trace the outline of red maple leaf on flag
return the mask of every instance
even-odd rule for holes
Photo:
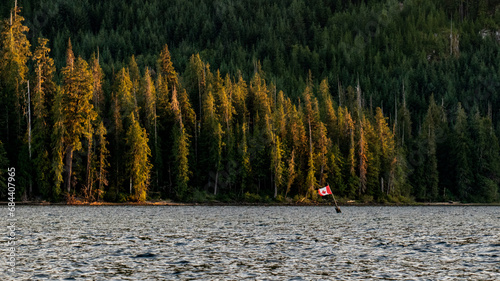
[[[332,194],[331,190],[328,184],[326,187],[322,188],[319,189],[318,192],[320,196],[324,196]]]

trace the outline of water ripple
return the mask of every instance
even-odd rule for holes
[[[0,280],[33,280],[215,280],[358,280],[362,279],[381,280],[498,280],[500,275],[500,238],[499,207],[343,207],[343,214],[335,214],[333,209],[328,207],[194,207],[125,206],[117,207],[21,206],[18,211],[18,257],[15,277],[0,270]],[[4,268],[5,260],[1,260],[0,268]]]

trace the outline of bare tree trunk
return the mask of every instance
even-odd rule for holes
[[[28,92],[27,90],[28,102],[28,113],[27,111],[28,119],[28,141],[29,153],[29,157],[30,163],[32,158],[31,143],[32,139],[31,134],[31,107],[30,90],[29,79],[27,82]],[[29,180],[29,196],[31,197],[33,193],[32,192],[32,180],[30,175]],[[17,5],[17,0],[16,2],[16,7]]]
[[[218,179],[218,175],[219,171],[217,169],[216,174],[215,182],[214,191],[214,195],[217,195],[217,191]]]
[[[194,127],[195,135],[195,161],[197,164],[198,158],[198,143],[197,128],[198,126],[196,118],[195,117],[194,123],[195,121],[195,129]]]
[[[88,193],[87,195],[90,199],[92,196],[92,190],[91,169],[92,146],[92,135],[93,134],[89,134],[88,140],[87,160],[86,175],[86,183],[88,191]],[[89,133],[91,132],[92,125],[89,122]]]
[[[67,177],[66,182],[67,192],[70,193],[71,187],[72,168],[73,156],[74,149],[71,145],[67,147],[66,152],[66,159]]]
[[[276,179],[274,182],[274,198],[278,197],[277,196],[278,191],[277,186]]]
[[[101,200],[100,199],[100,195],[102,188],[102,166],[100,166],[99,171],[99,183],[97,195],[97,201]]]
[[[384,179],[385,178],[381,177],[381,192],[384,193]]]

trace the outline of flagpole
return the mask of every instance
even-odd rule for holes
[[[335,205],[336,213],[341,213],[341,209],[339,207],[335,198],[333,194],[333,191],[331,194],[334,200]],[[329,186],[328,182],[327,185]]]

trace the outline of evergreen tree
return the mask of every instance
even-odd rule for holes
[[[108,142],[106,138],[107,131],[102,121],[98,126],[95,133],[97,138],[97,153],[96,151],[97,159],[97,166],[96,173],[95,177],[96,177],[98,183],[97,198],[98,202],[103,196],[105,191],[104,189],[108,184],[108,172],[109,164],[108,159],[109,155],[109,151],[107,148]]]
[[[105,99],[103,86],[105,76],[100,64],[100,58],[98,52],[97,57],[93,54],[90,61],[91,61],[90,66],[93,78],[93,105],[96,112],[101,116],[104,112],[105,108],[104,108],[106,100]]]
[[[454,147],[453,155],[455,156],[454,163],[456,168],[455,175],[456,179],[455,179],[457,191],[462,200],[469,200],[472,192],[471,186],[473,179],[470,160],[471,154],[471,146],[467,116],[465,111],[459,102],[457,107],[455,124],[454,129],[455,138],[453,149]]]
[[[150,70],[147,67],[142,83],[142,98],[144,102],[142,106],[144,110],[144,114],[141,115],[145,117],[145,126],[146,130],[150,136],[150,141],[149,145],[152,151],[153,156],[152,161],[154,172],[154,176],[152,177],[154,182],[154,187],[158,188],[160,180],[161,182],[160,176],[163,165],[160,148],[160,143],[158,133],[158,125],[157,104],[156,89],[152,79]]]
[[[133,200],[141,202],[146,200],[147,192],[150,181],[150,171],[152,167],[149,161],[151,153],[148,143],[148,137],[145,129],[141,128],[133,113],[130,113],[129,119],[130,121],[130,125],[127,131],[126,137],[127,153],[127,173],[130,179],[130,191],[133,192]]]
[[[139,122],[139,103],[141,103],[138,99],[138,93],[140,85],[141,76],[139,68],[135,59],[135,58],[134,54],[130,59],[128,70],[130,79],[132,84],[131,90],[131,94],[133,99],[134,107],[137,112],[136,117]]]
[[[202,97],[205,90],[206,85],[205,72],[205,65],[202,61],[199,54],[193,55],[190,58],[190,59],[185,72],[183,76],[186,89],[193,104],[194,109],[197,114],[199,119],[203,118],[202,117]]]
[[[272,148],[271,154],[272,159],[271,164],[271,168],[274,174],[274,198],[278,197],[279,188],[280,190],[283,182],[283,180],[284,164],[282,160],[283,156],[283,151],[281,142],[279,136],[276,136]]]
[[[51,135],[53,154],[52,167],[52,172],[54,176],[54,186],[52,192],[52,200],[58,200],[61,192],[61,186],[63,182],[64,162],[63,164],[64,154],[64,138],[66,134],[66,129],[64,125],[66,116],[63,110],[63,91],[61,87],[57,87],[56,90],[55,100],[54,104],[52,108],[52,114],[54,121],[54,126],[53,131]]]
[[[328,152],[331,147],[331,142],[327,135],[327,131],[325,125],[321,121],[318,123],[317,134],[317,141],[316,145],[317,155],[317,161],[316,161],[319,165],[319,185],[324,186],[327,181],[329,169],[328,162]]]
[[[32,98],[33,108],[33,156],[35,168],[35,182],[39,191],[43,197],[49,197],[51,194],[51,189],[52,183],[50,167],[51,159],[51,138],[50,131],[53,126],[53,123],[49,113],[51,112],[55,94],[56,86],[54,82],[55,68],[53,59],[49,57],[50,49],[46,46],[49,40],[39,38],[37,47],[32,58],[35,62],[35,85]]]
[[[403,96],[403,102],[399,109],[396,110],[396,115],[395,136],[398,141],[398,145],[407,148],[411,142],[412,132],[412,127],[411,116],[409,111],[407,107],[406,100],[405,96]]]
[[[383,113],[381,108],[377,107],[376,111],[375,120],[376,128],[375,128],[378,138],[377,138],[380,144],[381,152],[380,150],[381,164],[381,174],[382,178],[381,187],[381,192],[382,192],[388,195],[395,191],[395,176],[397,161],[396,152],[395,135],[390,129],[387,122],[388,118],[384,117]]]
[[[419,135],[419,144],[421,148],[421,156],[423,161],[421,162],[415,175],[417,177],[416,182],[420,184],[416,186],[417,198],[421,200],[431,201],[437,199],[438,195],[439,176],[438,169],[438,162],[436,154],[437,147],[436,138],[436,131],[443,116],[441,115],[439,107],[436,104],[432,95],[430,101],[429,108]]]
[[[0,138],[8,147],[8,157],[12,160],[19,150],[20,138],[22,134],[22,128],[21,109],[25,107],[26,82],[28,71],[27,63],[31,55],[30,48],[30,44],[26,36],[29,28],[23,24],[24,19],[20,14],[21,8],[16,6],[10,13],[10,19],[3,20],[0,41],[0,72],[1,78],[0,82],[1,96],[0,96],[2,111],[0,122],[1,127],[0,134]]]
[[[251,177],[252,169],[250,160],[250,156],[248,148],[248,126],[245,122],[241,127],[241,140],[239,144],[239,150],[240,162],[242,167],[241,172],[241,186],[240,193],[243,194],[251,181]]]
[[[311,99],[312,90],[310,86],[307,86],[303,94],[305,108],[304,117],[304,121],[308,129],[309,143],[308,166],[306,182],[307,189],[307,196],[314,196],[317,194],[313,191],[316,189],[317,180],[315,174],[317,169],[314,161],[315,155],[314,145],[313,140],[313,131],[318,125],[318,112],[313,110],[313,105],[316,101]]]
[[[359,131],[358,151],[359,163],[359,183],[358,196],[360,196],[367,191],[367,184],[368,162],[368,144],[366,138],[365,130],[363,124],[358,127]],[[362,123],[366,120],[362,120],[358,123]]]
[[[128,69],[122,68],[116,75],[114,83],[114,90],[112,98],[113,126],[114,142],[112,154],[114,167],[113,169],[114,179],[113,184],[116,189],[116,194],[122,191],[121,189],[125,183],[126,178],[122,177],[128,168],[126,164],[127,160],[123,158],[123,152],[125,149],[123,141],[132,124],[131,116],[134,115],[134,122],[138,122],[138,111],[135,105],[135,101],[132,91],[133,86]],[[128,187],[128,193],[131,194],[133,184],[129,180]]]
[[[174,158],[174,163],[176,179],[176,194],[179,199],[184,199],[188,190],[188,185],[190,173],[188,160],[189,152],[189,145],[188,136],[185,130],[181,105],[177,99],[177,93],[174,89],[171,103],[173,115],[175,116],[175,124],[173,128],[173,141],[172,154]]]
[[[28,83],[27,79],[28,69],[27,63],[31,55],[30,48],[30,44],[26,36],[29,28],[23,24],[24,18],[20,15],[21,9],[16,5],[11,11],[9,19],[3,21],[0,37],[0,112],[0,141],[5,142],[7,154],[11,164],[17,168],[17,184],[16,194],[26,200],[28,196],[32,196],[32,186],[31,171],[32,167],[31,150],[32,141],[31,138],[31,115],[30,110],[31,108]],[[26,122],[22,119],[26,117]]]
[[[358,138],[358,146],[359,168],[359,185],[358,196],[360,196],[367,191],[367,179],[368,167],[369,153],[367,136],[365,132],[365,124],[369,125],[364,115],[363,111],[361,95],[361,91],[358,80],[358,84],[356,88],[357,97],[356,102],[356,106],[352,105],[353,112],[357,113],[357,125],[358,123],[357,130],[359,135]],[[353,104],[354,98],[354,92],[348,88],[348,94],[350,102],[348,103]]]
[[[287,177],[286,188],[285,197],[288,197],[288,195],[295,180],[297,176],[296,166],[295,161],[295,150],[292,150],[288,164],[287,171]]]
[[[79,57],[76,61],[72,50],[71,42],[69,40],[67,54],[67,66],[62,70],[64,86],[63,86],[61,106],[62,106],[61,112],[63,116],[64,140],[66,163],[66,192],[70,193],[73,180],[72,177],[73,153],[82,149],[82,137],[88,138],[91,133],[91,124],[95,119],[97,114],[94,110],[91,102],[93,90],[93,79],[92,74],[86,61]]]
[[[207,151],[208,155],[207,155],[205,167],[211,167],[215,168],[214,190],[214,194],[217,195],[218,187],[219,173],[222,167],[222,151],[224,143],[223,142],[223,132],[222,127],[218,119],[216,111],[215,102],[211,92],[209,92],[206,97],[204,104],[204,112],[203,110],[204,121],[202,127],[202,135],[206,142]]]
[[[498,139],[493,128],[491,119],[488,117],[480,117],[477,113],[474,118],[474,134],[478,139],[473,151],[474,157],[473,163],[475,168],[473,170],[475,177],[474,182],[478,183],[472,191],[469,198],[474,201],[481,202],[498,202],[500,190],[499,188],[500,184],[500,147]]]
[[[160,54],[158,61],[159,69],[159,73],[163,76],[166,81],[167,84],[170,89],[175,89],[179,90],[179,84],[177,72],[175,71],[171,58],[170,52],[168,48],[168,45],[165,44]]]

